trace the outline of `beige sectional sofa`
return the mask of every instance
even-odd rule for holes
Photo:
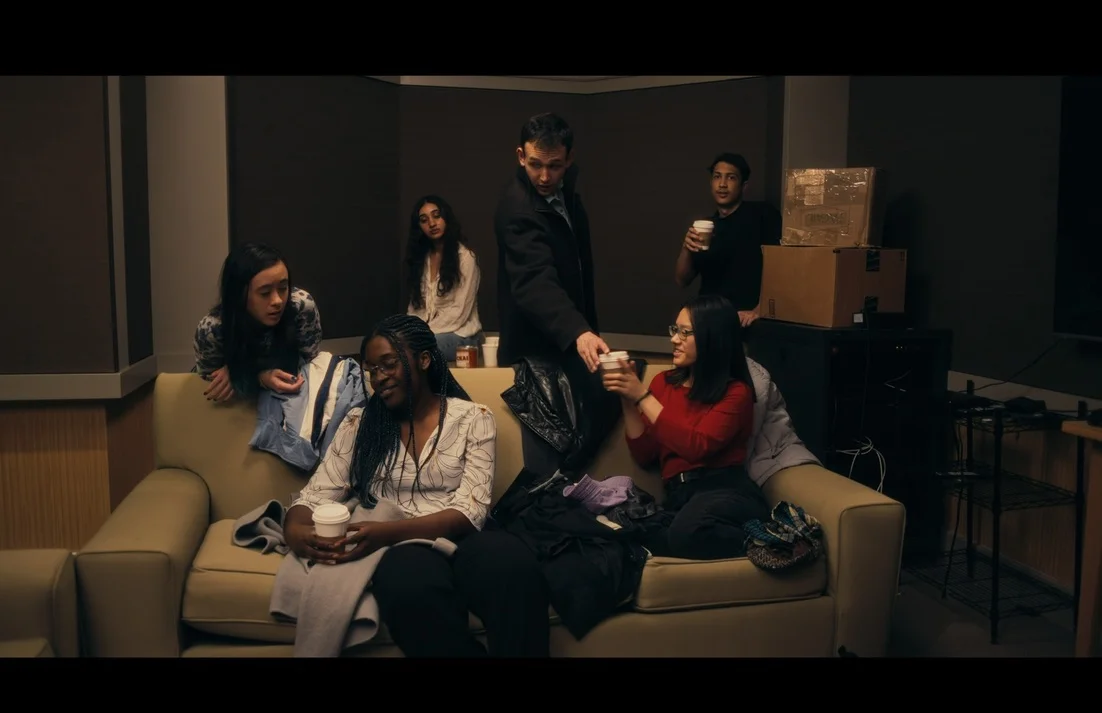
[[[0,551],[0,658],[76,657],[80,655],[77,586],[73,553],[63,549],[15,549]]]
[[[245,403],[217,407],[203,399],[204,382],[192,374],[162,374],[155,387],[156,469],[135,488],[77,557],[86,650],[92,656],[288,656],[293,651],[294,627],[274,620],[268,613],[270,591],[281,557],[231,545],[233,520],[273,498],[286,503],[306,479],[271,455],[251,450],[248,444],[256,423],[255,406]],[[762,571],[745,559],[702,562],[653,557],[647,564],[635,598],[577,642],[549,611],[554,656],[836,656],[841,647],[860,656],[884,656],[897,588],[904,520],[902,504],[819,466],[798,466],[776,473],[764,486],[770,500],[798,503],[822,523],[826,555],[807,568],[777,573]],[[494,411],[498,426],[496,500],[522,467],[520,425],[499,397],[513,382],[511,368],[453,369],[468,394]],[[620,427],[611,435],[590,472],[593,477],[630,473],[639,486],[661,499],[658,474],[639,470],[630,459]],[[349,655],[400,655],[383,626],[374,640]],[[472,615],[471,629],[478,633],[481,623]],[[650,366],[647,381],[662,367]]]

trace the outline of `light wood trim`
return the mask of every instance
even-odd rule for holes
[[[1092,474],[1102,479],[1102,448],[1096,443],[1087,454],[1086,494],[1084,506],[1082,576],[1076,634],[1076,657],[1091,657],[1100,655],[1100,634],[1102,630],[1102,611],[1100,607],[1102,596],[1102,480],[1091,481]]]
[[[108,472],[106,412],[102,404],[69,404],[0,405],[0,549],[29,548],[65,548],[76,551],[98,530],[110,512]]]
[[[1102,427],[1092,426],[1085,421],[1067,421],[1062,424],[1062,429],[1066,434],[1092,441],[1085,453],[1083,528],[1082,576],[1077,621],[1075,648],[1075,657],[1091,657],[1099,655],[1100,644],[1099,640],[1102,633],[1102,612],[1099,607],[1102,596],[1102,481],[1092,481],[1092,477],[1102,477]]]
[[[1089,425],[1086,421],[1065,421],[1062,425],[1062,429],[1065,433],[1097,442],[1102,442],[1102,427],[1094,426]]]
[[[104,523],[114,508],[153,467],[154,449],[152,423],[153,383],[149,383],[125,399],[101,402],[30,403],[0,404],[0,549],[37,548],[62,548],[78,551]]]
[[[149,382],[124,399],[106,403],[107,453],[109,478],[110,507],[112,512],[138,483],[154,469],[155,456],[153,426],[153,394],[155,382]]]

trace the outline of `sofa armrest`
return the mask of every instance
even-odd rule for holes
[[[205,482],[193,472],[177,469],[157,469],[141,481],[116,509],[88,544],[76,556],[76,569],[81,595],[86,655],[105,657],[178,657],[181,651],[180,622],[182,594],[188,572],[209,525],[210,496]]]
[[[886,655],[892,615],[897,597],[905,521],[905,510],[902,504],[859,483],[816,465],[803,465],[779,471],[766,482],[764,490],[772,502],[784,500],[801,507],[821,523],[828,566],[828,591],[835,599],[835,655],[842,646],[861,657],[877,657]]]
[[[80,655],[76,580],[73,553],[63,549],[17,549],[0,551],[0,641],[8,643],[12,655],[55,655],[61,657],[75,657]]]

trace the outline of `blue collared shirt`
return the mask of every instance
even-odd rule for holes
[[[545,197],[545,200],[565,219],[572,230],[573,228],[571,219],[565,207],[565,203],[561,185],[561,183],[554,195]]]

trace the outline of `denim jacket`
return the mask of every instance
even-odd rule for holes
[[[297,393],[283,394],[264,389],[258,397],[258,420],[249,446],[272,454],[305,472],[312,472],[327,450],[338,427],[350,409],[365,405],[366,400],[361,369],[356,359],[337,357],[327,352],[320,352],[317,356],[301,365],[298,373],[305,379],[304,385]]]

